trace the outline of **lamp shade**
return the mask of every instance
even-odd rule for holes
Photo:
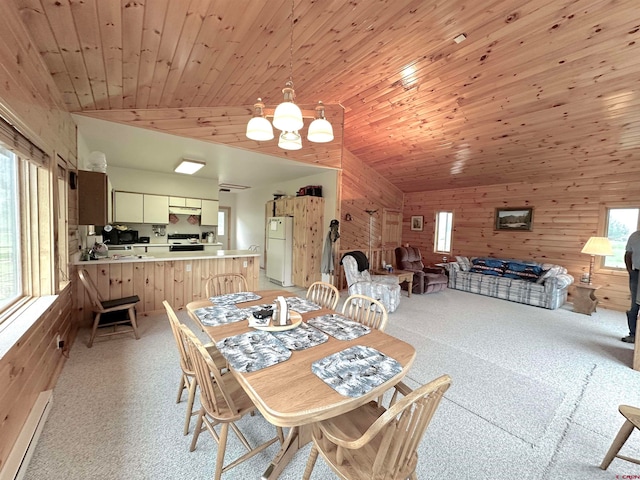
[[[309,127],[307,137],[309,141],[317,143],[323,143],[330,142],[334,139],[333,130],[331,125],[326,119],[322,118],[317,118],[313,120]]]
[[[277,106],[274,112],[273,123],[274,127],[284,132],[291,132],[300,130],[303,126],[303,117],[300,108],[294,103],[290,101],[285,101]]]
[[[259,116],[251,118],[247,125],[246,136],[250,139],[258,141],[267,141],[273,139],[274,137],[273,129],[271,123],[264,117]]]
[[[302,148],[302,144],[301,137],[297,131],[293,132],[283,132],[279,137],[278,147],[287,150],[299,150]]]
[[[591,237],[587,242],[581,251],[581,253],[592,255],[604,256],[613,255],[611,244],[607,237]]]

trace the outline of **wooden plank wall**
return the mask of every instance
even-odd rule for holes
[[[454,225],[452,244],[453,255],[474,256],[489,256],[528,259],[563,265],[578,281],[583,272],[588,271],[590,258],[580,252],[589,237],[603,234],[605,206],[640,205],[640,173],[610,174],[603,168],[602,175],[595,177],[580,177],[573,181],[553,180],[543,183],[520,183],[405,194],[402,241],[420,248],[426,263],[436,263],[442,261],[442,255],[433,254],[435,212],[441,210],[453,211]],[[597,295],[603,307],[623,311],[627,309],[630,300],[627,271],[612,271],[596,270],[593,283],[602,286]],[[534,207],[532,231],[494,231],[494,214],[497,207]],[[410,231],[410,219],[412,215],[424,215],[424,230],[420,232]]]
[[[348,151],[344,149],[343,156],[340,213],[340,236],[338,250],[361,250],[368,254],[369,246],[373,250],[382,247],[382,222],[385,208],[392,210],[402,210],[404,194],[384,178]],[[376,210],[371,216],[365,210]],[[393,263],[393,258],[384,258],[389,263]],[[346,220],[347,213],[352,220]],[[371,237],[371,245],[368,244]]]
[[[68,285],[55,301],[42,316],[40,320],[31,327],[14,347],[9,350],[0,360],[0,433],[0,472],[4,466],[8,456],[40,392],[53,388],[64,361],[62,350],[56,349],[55,339],[58,333],[70,342],[75,332],[72,305],[72,286]]]
[[[175,310],[182,308],[188,303],[205,297],[205,283],[209,276],[221,273],[240,273],[247,279],[248,289],[253,290],[258,289],[259,257],[234,257],[196,260],[181,260],[146,262],[131,262],[100,264],[85,264],[78,267],[86,270],[104,299],[112,299],[135,295],[139,295],[140,301],[136,308],[138,314],[147,314],[164,310],[161,302],[167,299]],[[76,281],[76,292],[79,317],[84,324],[90,324],[92,317],[91,303],[81,283]],[[247,267],[242,266],[246,260]]]
[[[13,2],[0,2],[0,28],[2,35],[0,42],[0,112],[19,128],[35,143],[50,155],[54,180],[56,169],[56,154],[60,155],[72,169],[77,166],[76,159],[77,152],[75,124],[65,108],[65,103],[22,22]],[[0,360],[0,456],[0,471],[3,466],[39,393],[53,387],[64,360],[61,350],[55,349],[55,335],[60,334],[70,346],[75,333],[72,299],[73,285],[68,285],[60,294],[57,300],[14,346]],[[75,238],[77,228],[76,199],[70,196],[70,238]]]

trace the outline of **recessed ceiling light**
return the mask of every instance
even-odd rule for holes
[[[460,34],[454,38],[454,42],[458,44],[467,39],[466,34],[462,33]]]
[[[181,163],[173,170],[177,173],[188,174],[192,174],[196,172],[206,165],[206,163],[202,161],[193,160],[187,159],[182,159]]]

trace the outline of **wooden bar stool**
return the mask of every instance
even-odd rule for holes
[[[636,464],[640,464],[640,459],[636,459],[618,454],[618,453],[633,431],[634,427],[640,429],[640,408],[638,408],[626,405],[619,405],[619,412],[627,419],[620,429],[609,450],[605,456],[600,466],[601,469],[606,470],[614,458],[619,458]]]

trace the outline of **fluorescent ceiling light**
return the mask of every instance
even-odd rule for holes
[[[173,170],[177,173],[188,174],[192,174],[196,172],[206,165],[206,163],[201,161],[194,160],[182,159],[181,163]]]

